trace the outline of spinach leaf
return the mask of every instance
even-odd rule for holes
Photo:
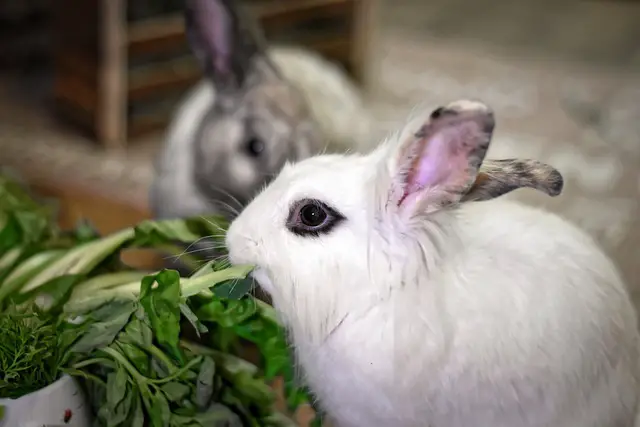
[[[208,356],[204,358],[204,359],[200,367],[197,378],[195,392],[195,403],[200,408],[204,408],[208,406],[214,391],[214,378],[216,366],[214,360]]]
[[[136,309],[136,304],[132,302],[115,302],[104,306],[90,317],[94,321],[88,320],[89,325],[86,331],[78,341],[72,346],[71,351],[77,353],[90,353],[97,348],[109,346],[115,339],[118,334],[127,324],[132,314]]]
[[[140,303],[143,307],[150,320],[154,335],[159,344],[163,348],[176,360],[181,364],[184,364],[184,357],[179,346],[180,334],[180,306],[181,300],[180,277],[177,271],[171,270],[164,270],[153,276],[147,276],[142,281],[140,296]]]
[[[169,401],[178,403],[188,396],[191,391],[191,387],[189,385],[176,381],[172,381],[162,385],[161,389],[164,394]]]

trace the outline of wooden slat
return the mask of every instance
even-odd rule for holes
[[[128,92],[129,102],[135,101],[150,96],[155,96],[159,92],[173,91],[181,87],[187,87],[199,79],[202,74],[200,68],[194,57],[185,57],[152,66],[141,67],[135,70],[130,70],[128,78]]]
[[[333,17],[339,17],[347,20],[351,20],[352,7],[354,0],[310,0],[296,5],[277,2],[259,7],[252,8],[248,8],[249,12],[258,19],[261,27],[267,36],[281,30],[284,31],[287,26],[294,24],[301,24],[305,21],[311,21],[317,19],[325,19]]]
[[[295,3],[283,2],[265,2],[265,4],[251,5],[247,8],[249,14],[259,21],[260,26],[267,35],[285,31],[286,26],[293,23],[297,24],[309,19],[328,18],[334,16],[343,16],[347,19],[352,19],[347,13],[354,0],[301,0]],[[149,19],[131,24],[128,31],[128,51],[130,55],[161,51],[167,49],[176,49],[186,45],[184,18],[182,14],[175,14]]]
[[[370,68],[371,49],[374,44],[376,34],[374,34],[379,8],[379,0],[356,0],[355,21],[353,39],[352,64],[354,68],[353,72],[357,81],[367,88],[373,78],[369,72]]]
[[[157,131],[163,131],[170,120],[172,114],[160,114],[156,116],[148,116],[132,119],[130,121],[130,125],[128,131],[128,136],[133,139],[141,137]]]
[[[100,103],[98,127],[98,134],[101,141],[111,150],[119,150],[124,148],[126,140],[126,108],[127,104],[126,83],[126,14],[125,0],[101,0],[102,18],[102,30],[101,35],[102,41],[101,50],[103,54],[102,66],[100,70]]]

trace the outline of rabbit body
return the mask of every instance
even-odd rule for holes
[[[513,159],[482,162],[493,128],[493,113],[485,105],[461,100],[411,124],[369,155],[329,155],[314,157],[289,166],[234,219],[225,238],[232,263],[256,265],[253,276],[269,294],[290,334],[301,372],[323,408],[336,427],[633,427],[637,414],[640,337],[636,328],[636,315],[620,276],[608,258],[585,233],[556,215],[496,197],[518,188],[529,186],[556,196],[562,190],[562,176],[547,164]]]
[[[420,427],[572,427],[633,426],[638,400],[638,341],[635,315],[621,280],[611,263],[585,234],[554,215],[510,202],[494,201],[468,205],[438,220],[446,231],[440,251],[442,258],[432,265],[426,264],[417,245],[434,250],[430,235],[441,231],[426,227],[423,242],[392,242],[393,249],[379,252],[370,261],[369,279],[394,288],[383,302],[374,302],[345,290],[339,294],[352,309],[339,326],[323,343],[306,343],[306,337],[293,336],[298,358],[309,385],[339,427]],[[353,281],[368,279],[364,276],[342,277],[335,284],[346,287]],[[401,264],[406,267],[390,273],[389,266]]]

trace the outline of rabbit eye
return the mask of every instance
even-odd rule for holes
[[[287,224],[287,228],[295,234],[302,236],[310,235],[317,236],[322,233],[327,233],[333,229],[337,224],[345,219],[344,216],[320,200],[305,199],[295,203],[292,207]]]
[[[260,140],[256,138],[251,138],[247,141],[246,146],[247,152],[253,157],[257,157],[261,155],[265,148],[264,143]]]
[[[303,224],[308,227],[317,227],[322,225],[326,221],[328,217],[328,213],[322,207],[317,204],[307,204],[302,207],[300,211],[300,219]]]

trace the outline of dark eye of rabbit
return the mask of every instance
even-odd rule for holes
[[[256,138],[251,138],[247,141],[246,145],[246,149],[249,155],[253,157],[257,157],[261,155],[265,148],[264,143],[260,140]]]
[[[287,222],[287,228],[293,233],[300,236],[312,236],[316,237],[322,234],[326,234],[333,230],[336,226],[346,218],[336,210],[320,200],[310,199],[304,199],[294,203],[291,208]]]

